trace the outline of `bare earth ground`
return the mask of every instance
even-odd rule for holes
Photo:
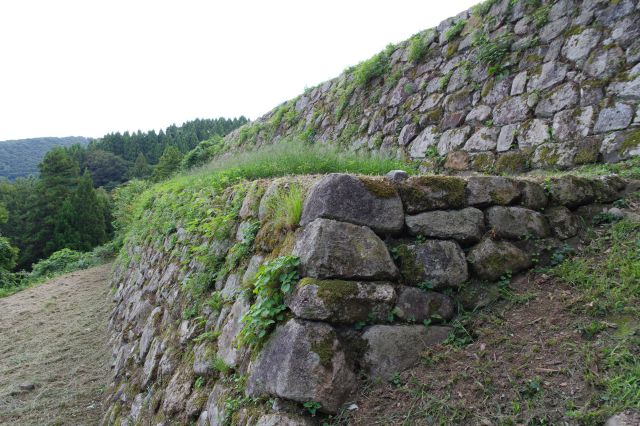
[[[111,264],[76,272],[66,275],[0,300],[0,425],[96,425],[101,417],[101,398],[108,370],[109,352],[106,344],[107,340],[106,324],[111,307],[108,284]],[[28,384],[34,385],[34,389],[26,389]]]

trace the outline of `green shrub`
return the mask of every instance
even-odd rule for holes
[[[238,346],[260,346],[276,323],[282,321],[285,317],[284,313],[287,308],[284,302],[284,294],[289,293],[297,282],[299,278],[298,272],[299,258],[292,256],[281,256],[272,261],[267,262],[260,267],[256,278],[253,292],[256,296],[256,300],[241,320],[244,325],[238,336]]]
[[[81,269],[86,269],[90,267],[98,265],[100,262],[93,252],[88,252],[84,253],[65,248],[55,252],[48,258],[44,259],[33,265],[32,271],[29,276],[29,281],[35,281]]]
[[[389,58],[395,47],[389,44],[385,50],[373,56],[373,57],[358,64],[353,71],[354,81],[356,85],[361,86],[365,85],[375,78],[381,77],[389,71]]]
[[[510,34],[505,34],[495,38],[496,39],[490,39],[483,33],[475,37],[473,45],[477,47],[477,60],[481,63],[489,66],[489,75],[500,75],[504,73],[509,65],[503,62],[510,52],[512,42],[512,38]]]
[[[455,21],[445,32],[444,35],[445,40],[448,42],[460,35],[464,28],[466,24],[466,20],[462,19]]]
[[[471,8],[472,14],[476,16],[481,17],[485,16],[489,11],[492,6],[500,0],[486,0],[476,5],[475,5]]]
[[[420,62],[425,56],[428,53],[430,41],[432,36],[432,32],[422,33],[416,34],[412,36],[409,42],[408,52],[408,58],[410,62],[416,63]]]

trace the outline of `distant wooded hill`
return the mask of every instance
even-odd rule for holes
[[[5,177],[11,180],[21,177],[38,174],[38,165],[42,160],[47,152],[56,146],[67,147],[76,144],[87,145],[90,138],[82,137],[64,137],[60,138],[52,137],[44,137],[42,138],[36,138],[16,140],[0,141],[0,177]]]

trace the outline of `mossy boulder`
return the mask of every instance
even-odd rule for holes
[[[393,312],[401,319],[405,321],[420,323],[426,320],[431,320],[438,321],[451,319],[454,314],[454,305],[452,299],[448,296],[440,293],[429,291],[424,291],[415,287],[409,287],[403,286],[399,291],[397,302]]]
[[[466,183],[462,178],[443,176],[419,176],[417,177],[412,177],[403,182],[398,183],[397,187],[406,212],[410,214],[418,213],[431,210],[456,208],[465,207],[465,191]]]
[[[297,319],[292,319],[277,327],[250,368],[246,391],[249,397],[278,397],[303,403],[310,401],[318,402],[321,406],[320,411],[334,414],[348,399],[355,389],[357,381],[352,368],[348,363],[345,353],[333,327],[325,323],[305,321]]]
[[[466,192],[466,200],[468,205],[477,206],[500,205],[508,205],[517,201],[521,194],[516,181],[508,178],[493,176],[475,176],[467,179]]]
[[[383,241],[369,228],[348,223],[319,218],[308,224],[297,238],[292,255],[300,257],[301,271],[303,275],[315,278],[365,280],[394,280],[398,275],[398,271]]]
[[[495,169],[497,173],[506,173],[510,174],[521,173],[527,171],[530,167],[528,159],[526,155],[519,151],[511,151],[500,154],[495,164]]]
[[[571,209],[583,205],[593,202],[595,198],[594,186],[590,180],[570,175],[566,175],[558,178],[551,179],[547,186],[553,203],[565,206]]]
[[[401,231],[403,224],[403,210],[402,203],[395,187],[388,181],[380,178],[362,177],[336,173],[325,176],[312,187],[304,203],[301,221],[303,226],[318,218],[327,218],[369,227],[379,233],[395,233]]]
[[[495,206],[485,210],[486,221],[487,225],[495,236],[507,239],[543,238],[550,234],[549,225],[545,216],[538,212],[521,207],[511,207]]]
[[[286,303],[296,317],[304,319],[351,324],[361,321],[373,321],[378,322],[385,321],[392,309],[395,298],[395,291],[391,283],[379,282],[371,282],[336,280],[320,280],[307,277],[301,280],[292,294],[287,297]]]
[[[400,272],[405,283],[411,285],[428,284],[434,288],[457,287],[468,278],[467,264],[462,249],[455,241],[439,240],[429,240],[423,243],[396,246],[395,250],[400,266]]]
[[[472,272],[479,278],[490,281],[494,281],[508,273],[516,273],[525,269],[529,268],[532,264],[530,257],[512,243],[505,241],[495,241],[489,238],[485,238],[484,240],[470,250],[467,259],[471,267]]]

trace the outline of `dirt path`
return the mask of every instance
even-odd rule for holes
[[[66,275],[0,300],[0,425],[94,425],[99,422],[101,414],[101,399],[108,369],[109,351],[106,345],[106,325],[111,306],[108,283],[111,265],[106,265]]]

